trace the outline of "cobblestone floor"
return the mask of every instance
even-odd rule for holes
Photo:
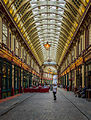
[[[23,95],[23,96],[23,99],[26,98],[24,101],[20,102],[15,106],[0,117],[0,120],[90,120],[91,118],[91,102],[86,101],[86,99],[78,98],[75,97],[72,92],[68,92],[61,89],[59,89],[57,93],[57,99],[55,102],[53,99],[53,95],[51,91],[48,93],[35,93],[31,95],[31,93],[26,95],[27,94]],[[24,97],[24,96],[28,96],[26,97]],[[18,99],[20,98],[19,96]],[[0,109],[1,111],[1,107]]]

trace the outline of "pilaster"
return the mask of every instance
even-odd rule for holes
[[[84,70],[84,64],[82,64],[82,88],[84,88],[84,84],[85,80],[84,82],[85,78],[84,80],[84,73],[85,75]]]
[[[14,64],[12,64],[12,88],[14,88]]]
[[[76,69],[74,70],[75,78],[74,83],[74,87],[76,87]]]
[[[14,65],[12,63],[12,96],[14,96]]]
[[[69,72],[69,91],[71,91],[71,72]]]
[[[84,29],[83,40],[83,49],[85,49],[85,31]]]
[[[11,33],[11,50],[14,51],[14,36],[12,32]]]
[[[0,43],[2,43],[2,19],[0,15]]]
[[[91,23],[89,26],[89,45],[91,45]]]

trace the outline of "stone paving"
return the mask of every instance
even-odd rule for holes
[[[91,120],[91,102],[89,102],[85,99],[75,97],[73,93],[74,92],[69,92],[65,91],[62,89],[58,89],[57,95],[57,99],[55,102],[53,99],[53,95],[51,90],[49,93],[27,93],[17,97],[17,98],[10,100],[0,104],[0,112],[2,108],[3,109],[2,112],[3,113],[0,117],[0,120]],[[7,113],[6,111],[4,115],[4,112],[5,110],[3,108],[4,107],[8,106],[7,109],[8,107]],[[12,109],[9,108],[11,107]],[[11,102],[11,106],[10,104]]]

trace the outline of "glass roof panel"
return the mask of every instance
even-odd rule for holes
[[[27,40],[31,50],[34,54],[40,65],[43,61],[47,61],[50,59],[53,61],[51,62],[56,61],[58,65],[59,64],[60,64],[64,56],[64,51],[66,52],[68,48],[68,43],[72,42],[71,41],[72,36],[74,33],[74,32],[78,26],[79,22],[80,21],[83,14],[89,1],[90,0],[7,0],[7,4],[5,3],[9,11],[20,30],[25,39],[27,38]],[[45,49],[44,46],[47,42],[51,45],[50,49],[48,50]],[[34,49],[33,47],[34,44]]]
[[[65,6],[65,1],[63,0],[50,0],[52,1],[48,0],[31,0],[30,3],[33,9],[33,14],[36,16],[34,17],[35,23],[37,27],[38,34],[40,41],[43,51],[43,53],[46,53],[45,52],[45,48],[43,48],[45,43],[47,42],[51,43],[51,48],[49,48],[53,50],[50,50],[50,57],[49,54],[44,54],[44,55],[46,59],[47,58],[54,58],[51,60],[55,61],[56,60],[55,57],[52,56],[54,52],[56,55],[56,49],[54,49],[53,44],[56,46],[57,46],[59,40],[61,24],[62,16],[64,12],[63,6],[64,8]],[[35,8],[33,7],[36,6]],[[56,38],[56,43],[55,41]]]

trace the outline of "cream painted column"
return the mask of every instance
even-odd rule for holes
[[[69,55],[69,65],[71,62],[71,52]]]
[[[84,41],[84,34],[82,34],[80,39],[82,39],[82,52],[84,49],[83,45]]]
[[[82,88],[84,88],[84,73],[85,75],[84,70],[85,72],[84,68],[84,64],[82,64]]]
[[[2,43],[2,18],[0,16],[0,43]]]
[[[9,50],[10,48],[10,36],[11,30],[10,29],[10,25],[8,25],[9,30],[9,34],[8,43]],[[12,42],[12,39],[11,40]]]

